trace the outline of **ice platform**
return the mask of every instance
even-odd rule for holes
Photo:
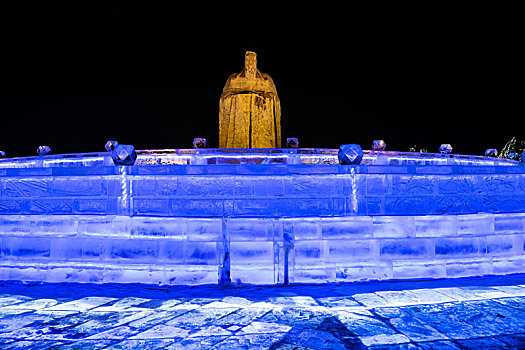
[[[525,232],[525,168],[518,162],[499,158],[474,156],[366,151],[361,165],[338,165],[336,149],[181,149],[174,150],[138,151],[135,166],[114,166],[108,152],[0,159],[0,279],[57,282],[135,282],[184,285],[227,282],[266,284],[293,283],[321,283],[343,281],[456,277],[525,272],[524,236]]]

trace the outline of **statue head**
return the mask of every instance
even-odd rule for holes
[[[251,51],[247,51],[245,54],[245,66],[244,70],[246,79],[247,78],[255,78],[257,70],[257,60],[256,53]]]

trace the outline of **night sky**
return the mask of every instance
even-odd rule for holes
[[[524,52],[525,22],[516,7],[444,7],[372,4],[368,7],[339,6],[342,2],[309,2],[261,1],[220,3],[192,2],[183,6],[174,1],[159,4],[147,1],[118,3],[78,1],[59,3],[15,1],[17,7],[0,7],[0,148],[10,156],[35,156],[38,145],[49,145],[55,154],[103,151],[105,142],[110,139],[134,145],[136,149],[191,148],[193,137],[205,137],[210,147],[218,147],[219,98],[228,76],[243,69],[245,50],[257,51],[259,69],[273,78],[281,101],[283,137],[299,137],[300,147],[338,148],[340,144],[357,143],[368,149],[374,139],[385,139],[388,150],[408,151],[414,144],[435,153],[441,143],[452,143],[453,153],[482,154],[486,148],[500,148],[513,136],[525,141],[525,56]]]

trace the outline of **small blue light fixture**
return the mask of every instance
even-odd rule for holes
[[[6,153],[5,152],[0,150],[0,159],[5,158],[6,158]]]
[[[507,157],[508,159],[513,160],[518,160],[519,158],[518,154],[513,152],[514,153],[509,153]]]
[[[205,138],[194,138],[193,143],[193,148],[195,149],[202,148],[206,148],[206,145],[207,143]]]
[[[115,141],[108,141],[106,144],[106,150],[111,153],[111,157],[115,165],[123,166],[124,164],[129,166],[134,165],[137,156],[133,145],[122,145]]]
[[[372,145],[372,149],[373,149],[377,151],[384,151],[386,147],[386,143],[382,140],[374,140]]]
[[[492,149],[487,149],[485,152],[485,156],[493,157],[497,157],[498,153],[497,149],[490,148]]]
[[[452,147],[450,144],[441,144],[441,146],[439,148],[440,153],[444,154],[448,154],[451,153],[453,148]]]
[[[105,149],[109,152],[111,152],[118,146],[118,142],[116,141],[109,140],[105,145]]]
[[[37,154],[40,156],[44,156],[52,153],[51,148],[48,146],[39,146],[37,150]]]
[[[288,148],[295,148],[295,149],[299,147],[299,143],[298,138],[293,137],[291,138],[287,138],[287,143],[286,141],[287,147]]]
[[[341,145],[339,149],[338,154],[339,164],[344,165],[357,165],[361,163],[364,153],[360,145],[356,144],[347,144],[345,145]]]

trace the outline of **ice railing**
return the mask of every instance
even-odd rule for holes
[[[195,165],[260,164],[300,164],[333,165],[338,164],[337,149],[323,149],[317,148],[297,149],[178,149],[138,150],[135,165]],[[364,155],[361,165],[415,165],[419,166],[432,165],[505,166],[514,166],[523,164],[517,161],[493,157],[470,155],[410,152],[384,151],[364,150]],[[94,152],[90,153],[64,154],[0,159],[0,168],[68,167],[83,167],[112,166],[113,162],[109,152]]]

